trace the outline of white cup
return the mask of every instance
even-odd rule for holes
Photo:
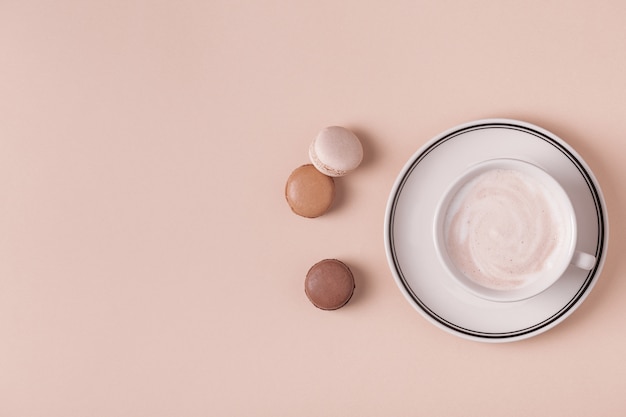
[[[464,172],[445,192],[437,207],[434,223],[434,240],[439,258],[449,273],[464,289],[482,298],[498,302],[516,301],[532,297],[547,289],[561,277],[570,264],[585,270],[592,269],[596,261],[595,256],[576,250],[577,226],[574,209],[565,191],[555,179],[542,169],[530,163],[513,159],[493,159],[474,165]]]

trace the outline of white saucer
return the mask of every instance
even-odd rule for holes
[[[507,342],[531,337],[550,329],[566,318],[582,303],[597,281],[606,257],[608,238],[608,227],[605,201],[596,179],[582,158],[564,141],[546,130],[525,122],[505,119],[487,119],[460,125],[435,137],[413,155],[401,171],[390,194],[385,221],[385,243],[389,265],[399,287],[409,302],[425,317],[435,325],[457,336],[484,342]],[[569,196],[575,209],[578,226],[577,249],[597,256],[596,266],[589,272],[571,266],[556,283],[541,294],[529,299],[513,302],[495,302],[479,298],[469,293],[450,278],[438,259],[432,234],[436,205],[449,184],[469,166],[482,161],[496,158],[511,158],[525,160],[541,167],[559,181]]]

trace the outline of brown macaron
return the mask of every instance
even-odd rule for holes
[[[312,218],[318,217],[327,212],[332,204],[335,193],[334,179],[319,172],[312,164],[307,164],[299,167],[292,172],[287,181],[285,189],[285,196],[287,201],[293,212],[303,217]]]
[[[321,309],[326,310],[335,310],[344,306],[352,297],[355,287],[355,283],[353,275],[351,271],[347,265],[340,261],[335,259],[326,259],[317,263],[311,267],[306,276],[305,283],[305,292],[312,304]]]

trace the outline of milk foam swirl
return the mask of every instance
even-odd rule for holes
[[[494,169],[481,174],[459,190],[448,210],[444,231],[448,255],[460,271],[476,283],[492,289],[508,290],[522,287],[534,281],[542,272],[551,267],[553,254],[564,234],[564,226],[544,186],[528,175],[518,171],[506,169]]]

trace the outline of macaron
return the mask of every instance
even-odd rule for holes
[[[309,147],[309,157],[312,163],[319,171],[328,176],[335,177],[339,177],[345,175],[359,166],[363,157],[363,150],[361,142],[355,134],[348,129],[338,126],[331,126],[325,128],[320,131]]]
[[[306,164],[299,167],[292,172],[287,181],[285,189],[285,196],[288,203],[294,213],[304,217],[311,218],[318,217],[327,212],[331,206],[335,195],[335,186],[333,178],[323,174],[310,164]]]
[[[353,275],[348,266],[342,262],[336,259],[324,259],[311,267],[306,276],[305,283],[305,293],[313,305],[322,310],[335,310],[344,306],[352,297],[355,287],[355,283]]]

